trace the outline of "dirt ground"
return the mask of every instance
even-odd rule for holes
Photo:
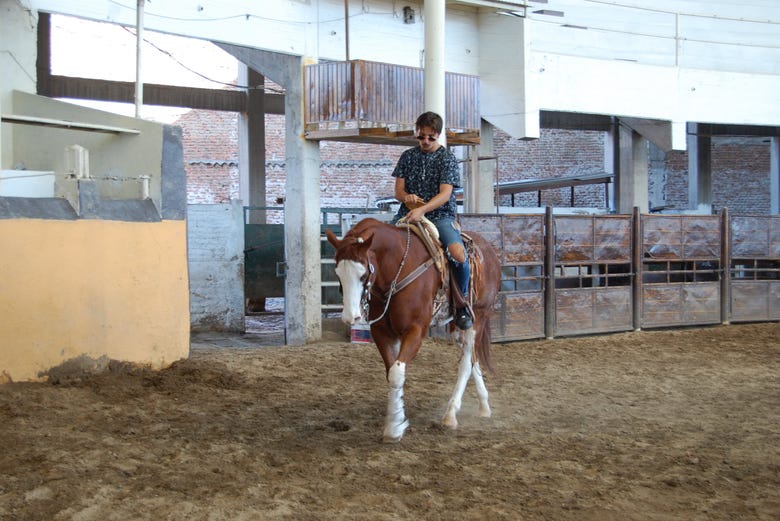
[[[381,361],[373,345],[331,341],[304,347],[250,347],[252,342],[238,337],[234,348],[219,348],[195,341],[191,358],[159,373],[112,363],[110,373],[45,383],[0,385],[0,519],[5,520],[456,520],[780,520],[780,323],[765,323],[498,344],[493,349],[499,374],[488,379],[494,413],[491,419],[478,418],[474,386],[468,388],[456,432],[439,427],[456,371],[457,349],[441,340],[429,340],[408,370],[406,401],[411,426],[400,445],[380,443],[387,390]]]

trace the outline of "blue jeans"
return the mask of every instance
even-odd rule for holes
[[[454,277],[461,291],[464,298],[468,299],[468,295],[470,271],[468,260],[468,255],[460,233],[453,218],[443,218],[433,222],[439,233],[439,237],[448,259],[453,272]],[[459,262],[452,257],[449,250],[449,245],[459,243],[463,248],[465,257],[463,262]]]

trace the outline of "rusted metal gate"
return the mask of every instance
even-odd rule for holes
[[[556,336],[633,330],[632,280],[632,215],[602,215],[598,216],[553,216],[554,265],[549,268],[553,275],[550,284],[554,286],[554,309],[547,311],[553,313],[555,317],[548,317]]]
[[[637,252],[637,266],[641,279],[639,297],[641,309],[640,326],[645,328],[720,323],[721,319],[721,279],[722,231],[721,216],[683,215],[641,215],[641,243]]]
[[[491,320],[491,333],[493,341],[509,341],[545,337],[545,287],[544,283],[545,237],[545,222],[544,215],[478,215],[464,214],[459,217],[463,230],[479,232],[492,244],[498,254],[502,269],[501,288]]]
[[[747,321],[780,320],[780,216],[735,216],[730,219],[729,261],[730,291],[730,321]]]

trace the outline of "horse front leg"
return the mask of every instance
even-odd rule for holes
[[[474,346],[475,336],[474,328],[469,329],[458,333],[458,343],[461,348],[461,357],[459,363],[456,384],[448,404],[447,410],[442,420],[442,424],[447,427],[454,429],[458,427],[457,415],[462,405],[462,398],[469,378],[472,374],[473,367],[472,360],[472,355]]]
[[[409,425],[409,423],[405,415],[405,411],[403,399],[403,389],[405,381],[406,363],[399,361],[395,361],[391,366],[388,372],[388,380],[389,386],[387,410],[383,438],[384,443],[396,443],[400,441]]]

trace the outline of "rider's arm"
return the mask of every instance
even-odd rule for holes
[[[427,213],[436,209],[442,206],[448,202],[453,189],[453,185],[443,183],[439,185],[439,193],[423,205],[410,211],[407,215],[407,219],[411,222],[419,221],[421,217]]]
[[[410,209],[419,204],[425,203],[424,201],[416,195],[407,193],[405,187],[405,179],[398,177],[395,181],[395,191],[394,195],[396,199],[400,202],[405,204]]]

